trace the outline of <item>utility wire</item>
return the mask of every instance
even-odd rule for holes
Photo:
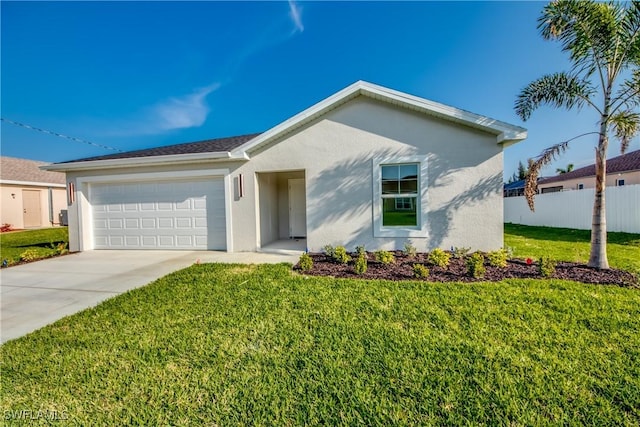
[[[51,135],[71,140],[77,142],[86,144],[101,148],[118,152],[122,152],[124,151],[116,148],[101,144],[96,143],[82,139],[69,136],[55,132],[43,129],[18,122],[4,118],[0,118],[0,121],[6,122],[17,126],[32,130]]]

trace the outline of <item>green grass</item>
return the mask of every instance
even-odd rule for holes
[[[187,268],[0,347],[1,375],[0,408],[5,417],[21,410],[58,412],[72,425],[404,425],[636,425],[640,424],[640,294],[636,289],[581,284],[555,280],[512,280],[499,283],[443,284],[332,279],[295,275],[287,264],[255,266],[204,264]]]
[[[542,255],[546,255],[556,260],[580,262],[586,263],[589,259],[590,245],[590,230],[584,230],[528,226],[512,224],[505,224],[504,231],[504,239],[505,247],[511,247],[514,251],[514,256],[523,258],[527,257],[538,258]],[[626,270],[636,274],[640,274],[640,234],[608,232],[608,259],[611,267]]]
[[[45,258],[58,254],[55,245],[59,243],[68,243],[68,231],[67,227],[57,227],[52,228],[5,233],[0,233],[0,261],[7,260],[11,264],[20,261],[21,254],[28,249],[33,249],[39,257]]]

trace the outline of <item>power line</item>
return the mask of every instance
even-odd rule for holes
[[[4,118],[0,118],[0,121],[6,122],[17,126],[32,130],[62,138],[68,139],[73,141],[90,145],[101,148],[118,152],[122,152],[124,151],[116,148],[82,139],[69,136],[52,131],[47,130],[33,126],[11,120]]]

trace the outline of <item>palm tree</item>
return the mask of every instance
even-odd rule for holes
[[[557,168],[556,171],[557,174],[564,174],[570,172],[574,169],[574,164],[570,163],[569,163],[566,168]]]
[[[640,103],[640,0],[634,0],[630,3],[608,2],[602,3],[591,0],[557,0],[546,5],[538,21],[538,27],[544,39],[560,41],[563,50],[569,54],[573,67],[571,71],[546,75],[530,83],[518,95],[515,105],[516,112],[525,122],[534,110],[543,104],[570,109],[588,106],[599,113],[599,128],[597,132],[589,132],[545,149],[537,158],[529,160],[529,174],[524,188],[530,208],[534,210],[534,199],[538,174],[541,167],[548,164],[564,151],[572,140],[590,134],[598,134],[595,160],[596,170],[596,182],[592,222],[589,266],[608,269],[605,196],[606,156],[609,140],[608,136],[611,132],[621,143],[621,152],[625,152],[631,139],[640,131],[640,114],[638,110]]]

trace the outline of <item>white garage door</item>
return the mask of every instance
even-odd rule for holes
[[[213,249],[224,250],[226,246],[224,189],[223,178],[210,178],[205,180],[171,181],[95,184],[90,185],[90,200],[92,207],[94,249]]]

